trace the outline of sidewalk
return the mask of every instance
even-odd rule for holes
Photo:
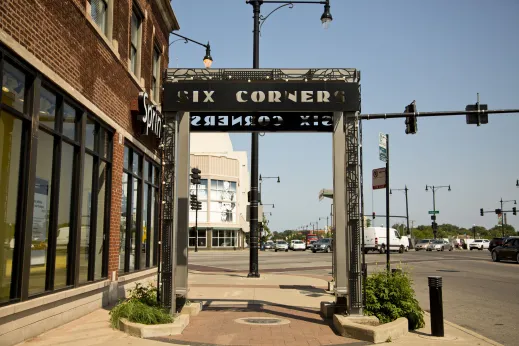
[[[19,345],[32,346],[71,345],[75,346],[92,345],[112,346],[127,345],[141,346],[176,345],[208,346],[213,345],[283,345],[287,346],[332,345],[368,345],[369,343],[336,335],[331,326],[331,321],[323,320],[319,314],[320,301],[333,301],[333,297],[325,291],[327,284],[325,280],[314,277],[288,275],[264,274],[259,279],[248,279],[245,275],[234,273],[204,273],[190,272],[190,300],[204,302],[204,309],[197,317],[192,317],[183,334],[152,340],[145,340],[131,337],[121,332],[111,329],[108,322],[108,310],[101,309],[75,321],[55,329]],[[445,338],[435,338],[430,336],[430,317],[427,313],[425,317],[426,324],[425,328],[409,333],[404,337],[390,343],[397,345],[500,345],[475,333],[445,321]],[[264,322],[256,325],[246,324],[249,322]]]

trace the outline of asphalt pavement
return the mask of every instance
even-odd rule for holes
[[[427,281],[427,276],[443,276],[443,306],[445,319],[506,345],[514,345],[519,343],[518,338],[517,312],[519,308],[519,264],[502,262],[496,263],[492,262],[488,250],[476,251],[429,252],[412,250],[404,254],[392,253],[391,258],[394,267],[399,266],[407,267],[412,275],[418,300],[424,310],[429,311],[429,299]],[[272,273],[276,272],[293,273],[331,279],[331,253],[313,253],[309,251],[287,252],[260,251],[259,260],[260,273]],[[249,264],[249,251],[211,251],[189,252],[189,269],[201,272],[248,272]],[[372,253],[365,255],[369,272],[385,269],[385,255]]]

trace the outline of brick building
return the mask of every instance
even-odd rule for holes
[[[157,277],[160,159],[157,151],[161,133],[160,96],[161,73],[168,65],[169,34],[179,26],[169,0],[2,0],[0,4],[0,143],[0,339],[3,345],[11,345],[76,318],[117,299],[125,283]]]

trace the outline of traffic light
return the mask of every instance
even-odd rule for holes
[[[502,213],[502,210],[500,209],[495,209],[495,213],[499,215],[500,214]]]
[[[191,183],[195,185],[199,185],[200,183],[201,177],[200,175],[201,171],[197,168],[192,168],[191,171]]]
[[[406,123],[406,128],[405,133],[408,134],[415,134],[417,131],[417,117],[416,115],[412,115],[407,117],[406,116],[405,125]],[[415,100],[413,102],[405,107],[405,113],[415,113],[417,112]]]
[[[480,124],[487,124],[488,122],[488,113],[474,113],[470,114],[466,114],[466,124],[475,124],[480,127]],[[477,103],[475,104],[466,106],[466,111],[477,111],[478,109],[478,105],[480,111],[484,111],[488,110],[488,105],[486,104],[481,104]]]
[[[480,210],[480,215],[483,216],[484,216],[484,211],[482,207]]]
[[[513,215],[517,215],[517,211],[516,207],[513,207],[512,210]]]
[[[193,194],[191,195],[190,196],[190,205],[192,210],[196,210],[198,206],[197,196]]]
[[[373,212],[372,215],[372,219],[375,219],[375,212]]]

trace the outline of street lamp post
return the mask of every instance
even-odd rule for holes
[[[411,237],[411,239],[413,238],[409,226],[409,221],[408,202],[408,189],[406,185],[404,189],[390,189],[390,194],[392,194],[392,191],[403,191],[405,192],[406,206],[406,212],[407,230],[407,235],[408,233]]]
[[[259,278],[258,255],[257,230],[258,226],[258,197],[259,153],[259,132],[253,132],[251,136],[251,170],[250,199],[250,237],[251,241],[250,248],[250,260],[248,277],[255,278]],[[246,3],[252,5],[253,9],[253,69],[259,69],[259,54],[260,32],[260,25],[274,12],[282,7],[296,3],[309,4],[324,4],[324,11],[321,17],[321,21],[325,29],[333,19],[330,12],[329,0],[323,1],[313,1],[309,2],[303,1],[280,1],[258,0],[247,0]],[[265,3],[276,3],[282,5],[272,11],[265,17],[261,17],[261,5]]]
[[[329,227],[329,223],[328,220],[329,222],[329,217],[327,216],[325,217],[319,217],[319,220],[326,219],[326,223],[327,221],[326,226],[327,227],[326,230],[327,232]]]
[[[436,239],[437,231],[436,216],[435,197],[436,190],[440,189],[441,188],[448,188],[448,191],[451,191],[451,189],[450,185],[444,186],[432,186],[426,185],[426,187],[425,191],[428,191],[428,188],[432,188],[431,189],[433,193],[433,214],[431,217],[433,221],[432,226],[433,224],[433,229],[434,239]]]
[[[262,188],[262,184],[263,180],[268,179],[277,179],[277,183],[280,183],[280,178],[279,176],[275,177],[262,177],[260,173],[259,178],[259,194],[258,201],[261,206],[262,202],[261,200],[262,196],[262,192],[261,194]]]
[[[502,217],[501,220],[502,230],[502,234],[503,238],[505,236],[505,232],[504,228],[505,224],[505,216],[504,218],[505,213],[503,211],[503,204],[506,203],[510,202],[514,202],[514,204],[518,204],[516,202],[516,200],[507,200],[503,201],[502,197],[500,200],[501,210]]]
[[[207,45],[201,43],[176,33],[172,32],[171,34],[181,38],[182,39],[176,40],[175,40],[168,45],[170,46],[177,41],[181,40],[183,39],[185,43],[192,42],[198,45],[202,46],[206,48],[206,53],[203,59],[204,66],[207,68],[210,68],[212,64],[213,60],[211,55],[211,51],[210,44],[208,41]]]

